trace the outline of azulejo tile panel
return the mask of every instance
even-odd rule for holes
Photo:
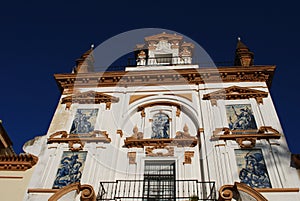
[[[267,170],[262,152],[260,149],[236,149],[235,152],[239,176],[241,182],[246,184],[252,187],[259,188],[271,188],[271,184]]]
[[[230,129],[233,130],[248,130],[257,129],[257,126],[253,112],[250,104],[235,104],[233,105],[226,105],[226,111],[228,124]]]
[[[95,125],[98,112],[98,109],[77,109],[75,116],[75,117],[72,124],[70,133],[73,134],[81,134],[88,133],[94,131],[94,127]]]
[[[78,152],[65,151],[63,154],[56,176],[56,178],[53,185],[53,188],[61,188],[73,183],[80,182],[80,181],[86,158],[87,152]]]

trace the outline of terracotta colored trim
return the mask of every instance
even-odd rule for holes
[[[123,131],[120,129],[118,129],[116,133],[120,135],[121,139],[123,136]]]
[[[88,92],[76,93],[73,95],[67,96],[63,98],[61,104],[66,104],[66,109],[70,109],[70,108],[73,103],[84,104],[95,104],[106,103],[106,109],[110,109],[110,107],[111,103],[115,103],[119,101],[119,98],[109,95],[100,92],[90,91],[86,91]]]
[[[54,143],[68,143],[72,145],[73,144],[78,143],[82,143],[82,149],[83,147],[85,142],[98,142],[109,143],[112,141],[111,140],[108,136],[107,132],[105,131],[97,131],[97,130],[90,133],[84,134],[69,134],[65,131],[58,131],[50,135],[51,136],[47,139],[47,143],[49,144]]]
[[[50,189],[36,188],[31,188],[27,190],[27,193],[55,193],[60,190],[58,189]]]
[[[0,176],[0,179],[21,179],[24,177],[22,176]]]
[[[257,191],[257,189],[252,188],[249,186],[243,183],[241,183],[235,182],[234,185],[223,185],[219,190],[219,197],[218,201],[230,201],[234,198],[236,201],[239,197],[239,191],[242,191],[256,199],[258,201],[268,201],[261,193]]]
[[[81,191],[80,201],[96,201],[96,197],[95,192],[92,186],[90,185],[85,185],[87,184],[82,185],[79,183],[74,183],[57,190],[48,200],[49,201],[56,201],[66,194],[72,191],[76,191],[79,195],[80,191]]]
[[[279,139],[282,135],[275,129],[270,126],[263,126],[256,130],[231,130],[228,128],[216,128],[214,132],[213,130],[213,135],[211,138],[211,140],[236,140],[239,138],[255,138],[259,140],[260,139]]]
[[[212,105],[217,105],[217,100],[235,100],[244,99],[255,98],[258,104],[263,104],[263,98],[269,97],[268,96],[268,92],[266,92],[258,90],[251,89],[250,87],[242,87],[236,86],[232,86],[230,87],[224,88],[211,93],[205,94],[204,94],[202,99],[205,100],[210,100]]]
[[[134,102],[147,97],[154,96],[154,94],[149,94],[151,95],[131,95],[130,97],[129,104],[130,104]]]
[[[35,156],[30,154],[21,154],[19,155],[6,156],[4,155],[0,156],[0,170],[11,171],[24,171],[31,168],[37,163],[38,159],[39,158]]]
[[[256,191],[261,192],[299,192],[299,188],[255,188]]]
[[[138,111],[141,111],[148,107],[159,106],[174,106],[178,108],[180,108],[180,104],[168,101],[156,101],[158,102],[153,102],[144,104],[140,106],[138,106]]]
[[[74,183],[72,184],[71,184],[60,189],[59,189],[55,192],[54,193],[48,200],[49,201],[56,201],[64,195],[72,191],[76,191],[78,194],[80,191],[80,183]]]
[[[129,137],[124,140],[124,147],[129,148],[135,147],[139,148],[143,148],[146,146],[155,146],[163,148],[167,146],[188,147],[195,147],[198,143],[198,142],[197,138],[193,137],[186,139],[178,139],[174,138],[170,139],[138,139],[130,137]]]
[[[60,89],[68,93],[72,93],[75,82],[77,87],[83,88],[94,87],[107,87],[116,86],[116,85],[125,87],[130,86],[146,86],[169,85],[177,85],[196,84],[224,82],[266,82],[269,88],[270,87],[276,66],[254,66],[248,67],[232,66],[230,67],[210,68],[188,69],[183,69],[138,71],[124,72],[126,71],[104,72],[98,72],[74,74],[75,73],[67,74],[56,74],[54,75]]]

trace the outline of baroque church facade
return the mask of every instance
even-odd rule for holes
[[[238,39],[234,65],[218,67],[200,67],[194,60],[193,55],[195,44],[184,42],[183,36],[165,33],[145,37],[145,44],[136,45],[135,64],[126,67],[124,71],[94,72],[94,65],[93,49],[89,50],[78,59],[72,73],[56,74],[55,78],[62,93],[47,134],[32,140],[24,145],[24,151],[39,158],[28,186],[24,201],[57,200],[172,200],[259,200],[300,200],[299,181],[296,170],[290,167],[290,153],[269,92],[275,68],[273,65],[253,65],[254,54]]]

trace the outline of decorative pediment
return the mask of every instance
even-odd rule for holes
[[[115,103],[119,101],[119,98],[109,95],[100,92],[90,91],[86,91],[88,92],[76,93],[76,94],[65,97],[62,100],[62,104],[66,104],[66,109],[70,109],[72,103],[87,104],[96,104],[105,103],[106,105],[106,109],[110,109],[111,103]]]
[[[68,143],[69,145],[69,149],[72,151],[77,151],[82,150],[86,142],[98,142],[109,143],[112,141],[111,140],[106,132],[107,131],[94,131],[90,133],[86,134],[70,134],[65,131],[58,131],[51,135],[50,136],[47,141],[48,144],[57,143]]]
[[[256,140],[265,139],[278,139],[282,136],[281,135],[278,131],[270,126],[263,126],[256,130],[231,130],[228,128],[218,128],[213,131],[213,135],[210,139],[214,141],[221,140],[234,140],[238,143],[241,148],[251,148],[255,146],[256,142]]]
[[[248,87],[230,86],[232,87],[225,88],[211,93],[205,94],[203,96],[203,100],[210,100],[212,105],[217,105],[217,100],[233,100],[244,99],[255,98],[257,102],[262,104],[263,102],[263,98],[265,98],[268,96],[268,92],[266,92],[258,90],[251,89]]]
[[[155,41],[157,42],[163,40],[172,41],[176,40],[174,41],[181,41],[183,38],[183,36],[175,34],[169,34],[165,32],[151,36],[145,37],[145,41],[147,42],[151,41]]]

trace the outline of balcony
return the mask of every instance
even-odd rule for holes
[[[164,188],[163,182],[159,182],[160,186],[155,185],[158,188],[153,188],[149,189],[150,184],[148,183],[152,181],[140,180],[119,180],[115,181],[101,182],[100,183],[99,191],[97,197],[97,201],[107,200],[120,200],[118,201],[128,200],[145,201],[143,200],[162,201],[177,200],[188,201],[192,197],[198,197],[198,200],[209,201],[216,201],[216,197],[215,182],[201,182],[197,180],[174,180],[174,188],[169,188],[170,186],[168,183],[168,188]],[[166,191],[170,191],[171,189],[171,193]]]

